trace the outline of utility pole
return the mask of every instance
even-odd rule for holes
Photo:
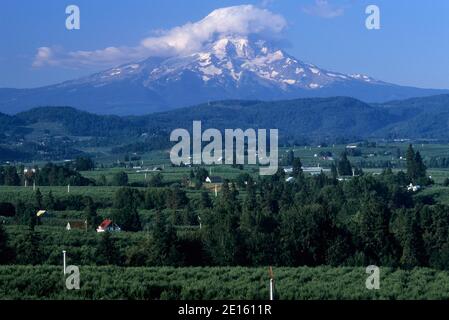
[[[63,272],[65,276],[66,274],[66,251],[64,250],[62,251],[63,255]]]
[[[274,300],[274,275],[271,265],[269,268],[270,284],[269,300],[272,301]]]

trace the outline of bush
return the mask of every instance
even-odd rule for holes
[[[125,172],[121,171],[120,171],[113,176],[113,180],[112,181],[113,185],[118,186],[127,186],[128,184],[128,176]]]
[[[15,216],[16,212],[14,205],[10,203],[6,202],[1,202],[0,205],[0,216],[8,217],[12,217]]]

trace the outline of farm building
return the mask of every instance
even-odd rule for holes
[[[87,221],[69,221],[66,226],[66,230],[69,231],[74,229],[81,230],[87,230]]]
[[[99,233],[106,232],[120,232],[121,230],[121,228],[111,220],[110,219],[106,219],[99,225],[96,231]]]
[[[304,167],[302,168],[304,173],[307,173],[313,175],[321,175],[319,174],[329,172],[331,171],[330,169],[326,169],[319,166],[315,167]]]
[[[408,191],[417,192],[421,189],[421,186],[419,185],[414,185],[411,183],[407,188]]]
[[[215,176],[210,176],[212,177],[207,177],[205,180],[206,183],[211,183],[218,184],[223,182],[221,177]]]

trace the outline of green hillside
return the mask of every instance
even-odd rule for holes
[[[430,97],[370,105],[355,99],[344,97],[303,99],[267,102],[257,101],[228,101],[214,102],[177,110],[143,116],[124,117],[96,115],[68,107],[46,107],[38,108],[12,116],[0,114],[0,146],[5,150],[3,160],[33,159],[54,160],[71,158],[84,152],[89,153],[101,148],[101,152],[112,153],[125,153],[144,152],[165,149],[170,146],[169,137],[171,130],[178,128],[191,129],[193,120],[202,121],[203,129],[210,128],[226,129],[247,128],[279,129],[281,145],[296,145],[340,142],[345,143],[368,139],[376,140],[389,139],[422,139],[444,141],[449,141],[449,94]]]

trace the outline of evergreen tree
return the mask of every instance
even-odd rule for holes
[[[19,244],[17,246],[17,262],[20,264],[24,264],[37,265],[42,263],[43,258],[43,254],[41,248],[41,239],[38,233],[34,231],[31,227],[26,234],[19,240]]]
[[[193,209],[190,205],[187,205],[181,212],[181,223],[184,225],[194,226],[199,225],[198,218],[198,217]]]
[[[205,191],[204,191],[201,193],[200,204],[201,209],[205,209],[212,208],[212,205],[213,207],[212,201],[210,197],[209,192]]]
[[[56,201],[53,195],[52,191],[50,191],[44,201],[46,209],[53,210],[55,210],[56,206]]]
[[[415,171],[416,178],[422,181],[426,179],[427,179],[427,173],[426,171],[427,169],[425,165],[421,156],[420,151],[416,152],[414,159],[415,164],[415,168],[416,172]]]
[[[149,187],[158,188],[163,186],[163,175],[161,173],[157,173],[157,174],[152,176],[149,181],[148,184]]]
[[[298,177],[302,174],[303,170],[302,167],[302,163],[300,159],[301,158],[294,158],[293,161],[293,165],[292,163],[293,169],[293,175],[294,177]]]
[[[361,252],[363,252],[366,258],[365,263],[374,264],[381,264],[392,263],[393,255],[395,247],[394,244],[394,240],[390,231],[389,224],[391,213],[383,200],[371,195],[365,195],[362,201],[362,205],[358,214],[360,216],[358,234]]]
[[[289,166],[293,166],[294,162],[294,157],[295,159],[294,152],[293,150],[289,150],[287,156],[287,165]]]
[[[260,209],[258,204],[256,191],[253,183],[247,185],[246,191],[246,195],[244,200],[242,213],[240,221],[240,227],[247,237],[251,233],[256,222],[256,213]]]
[[[160,266],[165,265],[172,265],[177,264],[177,259],[179,255],[177,248],[177,237],[175,229],[171,225],[167,224],[165,219],[162,214],[158,211],[156,214],[155,222],[153,226],[152,234],[154,246],[153,251],[150,258],[151,264]]]
[[[24,224],[28,222],[28,219],[25,220],[25,213],[26,207],[25,209],[25,204],[22,200],[18,200],[15,206],[16,208],[16,222],[20,224]]]
[[[0,224],[0,265],[5,264],[12,262],[13,258],[13,251],[8,245],[8,237],[4,229],[2,224]]]
[[[35,205],[38,210],[40,210],[44,209],[43,206],[43,196],[39,188],[36,191],[34,196],[35,200]]]
[[[22,200],[19,200],[16,205],[16,218],[18,223],[23,225],[27,225],[31,227],[33,230],[36,223],[36,211],[35,207],[29,204],[25,204]]]
[[[87,197],[85,210],[84,211],[85,215],[85,219],[89,228],[92,229],[96,229],[100,222],[100,217],[98,217],[95,204],[91,197]]]
[[[131,188],[120,188],[115,194],[113,206],[118,209],[127,207],[128,208],[133,208],[137,209],[139,206],[143,201],[143,197],[139,190]]]
[[[89,171],[94,169],[94,163],[92,159],[87,157],[78,157],[75,161],[75,169],[78,171]]]
[[[406,268],[411,268],[421,266],[425,264],[425,252],[424,245],[422,237],[422,231],[419,226],[418,222],[416,221],[416,217],[409,216],[407,220],[406,230],[405,235],[405,241],[403,244],[403,253],[401,259],[401,265]]]
[[[137,209],[133,206],[126,206],[119,209],[112,209],[113,215],[113,219],[115,223],[120,226],[121,229],[125,231],[136,232],[142,230],[142,227],[139,215]]]
[[[335,228],[330,217],[323,206],[316,204],[311,205],[298,205],[291,209],[281,213],[280,241],[281,249],[280,255],[282,264],[290,266],[296,266],[307,265],[311,266],[324,264],[329,250],[329,245],[333,243],[333,239],[335,232]]]
[[[352,176],[352,166],[350,162],[347,157],[347,153],[345,150],[342,154],[340,159],[338,163],[338,172],[340,176]]]
[[[167,207],[173,209],[181,209],[188,205],[189,201],[189,199],[187,196],[186,192],[183,190],[178,186],[173,186],[175,187],[170,188],[169,193],[167,199]]]
[[[415,152],[412,145],[410,144],[407,150],[406,155],[407,177],[412,181],[415,181],[417,177],[417,172],[415,156]]]
[[[336,180],[338,177],[338,173],[337,168],[334,162],[333,164],[332,162],[331,167],[331,175],[333,180]]]
[[[121,171],[119,172],[117,172],[113,177],[113,185],[118,186],[127,186],[128,184],[128,176],[125,172]]]
[[[240,207],[237,198],[237,193],[234,186],[229,186],[227,179],[222,186],[222,191],[215,206],[213,212],[209,211],[203,213],[201,216],[204,222],[203,232],[205,240],[205,245],[207,250],[210,254],[214,262],[219,265],[234,265],[244,258],[243,250],[244,244],[241,238],[241,232],[239,227],[240,217]]]
[[[96,257],[98,265],[121,265],[121,255],[119,249],[116,247],[114,239],[112,237],[110,232],[104,232],[97,246],[96,251]]]
[[[410,181],[414,183],[418,183],[427,184],[428,180],[427,176],[426,167],[419,151],[415,152],[412,145],[409,145],[406,156],[407,164],[407,175]]]
[[[11,166],[7,166],[5,167],[4,168],[4,184],[8,186],[19,186],[20,184],[20,179],[17,173],[17,171],[15,167]]]
[[[125,231],[140,231],[142,228],[137,208],[142,201],[142,196],[138,190],[129,188],[121,188],[116,192],[114,200],[113,218],[116,223]]]
[[[30,212],[30,218],[28,222],[28,227],[29,225],[30,230],[35,230],[36,225],[40,224],[40,218],[37,217],[35,212],[36,211],[31,209]]]

